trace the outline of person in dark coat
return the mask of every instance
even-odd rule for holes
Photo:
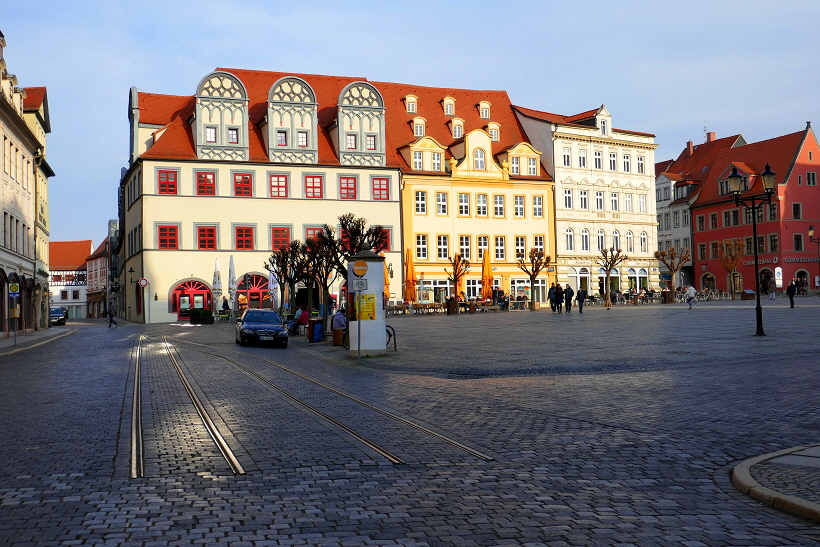
[[[555,290],[555,283],[552,283],[548,291],[548,297],[552,311],[555,315],[556,312]]]
[[[583,313],[583,306],[587,295],[587,291],[583,288],[579,288],[576,295],[576,300],[578,304],[579,313]]]
[[[787,288],[787,291],[786,291],[790,301],[790,308],[794,308],[794,297],[797,291],[797,287],[795,283],[794,279],[793,279]]]
[[[563,304],[564,302],[564,298],[563,289],[560,284],[556,284],[555,293],[555,304],[557,309],[557,313],[560,314],[562,313]]]
[[[564,295],[566,312],[568,313],[571,312],[572,301],[574,294],[574,290],[573,290],[568,283],[563,291]]]

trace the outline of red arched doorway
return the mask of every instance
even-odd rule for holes
[[[194,280],[190,280],[178,284],[175,288],[172,294],[172,311],[180,313],[191,308],[195,308],[212,310],[212,294],[209,288],[202,282]]]
[[[251,274],[249,286],[246,290],[244,276],[240,278],[237,287],[238,301],[240,310],[247,308],[271,308],[271,299],[268,290],[268,279],[260,275]]]

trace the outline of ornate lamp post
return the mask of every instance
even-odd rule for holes
[[[760,299],[758,245],[756,222],[758,210],[766,204],[771,204],[771,198],[774,191],[776,174],[771,169],[767,162],[764,172],[760,174],[766,195],[748,196],[744,199],[740,199],[740,194],[742,190],[742,177],[738,174],[736,166],[732,168],[732,172],[728,179],[729,185],[734,197],[736,206],[742,205],[751,211],[754,249],[755,284],[756,304],[756,336],[765,336],[762,323],[762,309]]]
[[[818,244],[818,268],[820,272],[820,237],[814,238],[814,227],[809,225],[808,231],[808,235],[809,241]],[[811,283],[808,287],[810,288]]]

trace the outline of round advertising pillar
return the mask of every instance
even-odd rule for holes
[[[347,285],[350,292],[349,312],[351,319],[349,324],[350,358],[380,355],[386,354],[386,324],[384,304],[385,300],[384,258],[366,248],[351,257],[347,265],[348,273]]]

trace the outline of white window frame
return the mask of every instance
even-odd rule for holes
[[[587,157],[587,151],[585,150],[579,150],[579,163],[578,167],[581,168],[586,168],[587,162],[586,163]]]
[[[514,175],[519,175],[520,173],[520,158],[516,156],[512,156],[514,157],[511,157],[510,168],[510,173]]]
[[[473,163],[474,170],[479,170],[483,171],[486,170],[486,154],[484,150],[480,148],[476,148],[473,153],[473,157],[474,165]]]
[[[440,152],[433,152],[432,155],[432,170],[435,171],[441,171],[441,156],[442,156]]]
[[[633,209],[632,202],[633,194],[629,193],[625,193],[624,196],[624,211],[630,213],[631,213]]]
[[[505,236],[494,236],[495,248],[495,260],[506,260],[506,255]]]
[[[564,208],[567,209],[572,209],[573,207],[573,194],[572,189],[564,189]]]
[[[414,135],[417,137],[421,137],[425,135],[425,129],[424,124],[414,124]]]
[[[449,236],[445,235],[437,235],[437,258],[440,260],[447,260],[449,257]]]
[[[543,196],[533,196],[533,218],[543,218]]]
[[[466,260],[470,260],[471,250],[471,236],[459,236],[459,251],[462,258]]]
[[[639,201],[639,212],[642,213],[647,213],[646,196],[645,194],[641,194],[640,193],[638,203]]]
[[[499,141],[499,130],[497,129],[490,129],[489,132],[491,140],[491,141],[495,142]]]
[[[536,176],[537,174],[537,165],[536,158],[528,158],[528,175],[532,176]]]
[[[460,124],[454,124],[453,127],[453,138],[461,138],[463,135],[463,126]]]
[[[488,251],[489,247],[488,248],[489,242],[489,236],[477,236],[477,243],[478,259],[483,259],[484,253]]]
[[[581,232],[581,251],[589,252],[590,248],[590,235],[588,230],[585,227]]]
[[[598,170],[602,170],[602,152],[600,151],[594,151],[594,168]]]
[[[413,151],[413,170],[423,170],[423,156],[422,152],[418,151]]]
[[[476,201],[476,215],[479,216],[484,217],[488,216],[488,194],[477,194]]]
[[[428,259],[427,235],[421,234],[416,234],[416,259]]]
[[[623,157],[623,171],[627,173],[631,172],[631,166],[630,155],[628,154],[624,154]]]
[[[505,204],[504,195],[497,194],[493,196],[494,212],[494,217],[505,217]]]
[[[602,191],[596,191],[595,198],[596,206],[596,210],[601,211],[605,210],[604,209],[604,192]]]
[[[447,192],[436,192],[436,215],[448,215],[448,207]]]
[[[515,242],[514,246],[515,252],[515,257],[516,259],[520,257],[526,257],[526,236],[515,236]]]
[[[579,190],[579,204],[581,210],[588,210],[589,207],[588,190]]]
[[[605,237],[605,233],[603,229],[599,229],[597,233],[597,238],[596,236],[597,244],[597,251],[602,251],[606,248]]]
[[[565,247],[566,251],[570,252],[574,251],[574,231],[570,228],[565,229]]]
[[[537,250],[537,251],[544,252],[545,246],[545,239],[543,235],[536,235],[532,237],[534,237],[533,248]]]
[[[519,218],[523,218],[525,214],[525,197],[522,195],[514,195],[514,217]]]
[[[610,153],[609,156],[609,170],[612,171],[616,171],[617,169],[617,154],[615,153]]]
[[[459,216],[470,216],[470,193],[458,193],[459,207]]]
[[[615,212],[619,211],[619,194],[616,192],[612,192],[611,195],[611,210]]]
[[[572,166],[571,161],[571,148],[563,148],[563,166],[566,167],[570,167]]]
[[[426,214],[427,212],[426,203],[427,191],[415,191],[415,212],[418,214]]]
[[[645,160],[643,156],[637,156],[637,173],[640,174],[644,174],[645,172]]]

